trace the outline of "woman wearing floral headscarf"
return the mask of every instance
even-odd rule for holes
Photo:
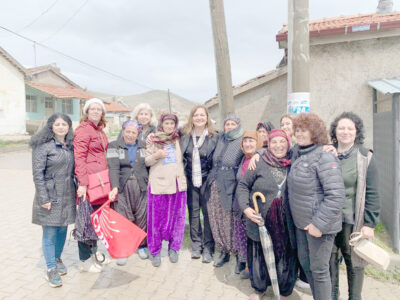
[[[214,267],[220,267],[224,264],[229,261],[230,254],[233,250],[232,245],[233,230],[232,207],[233,199],[236,186],[236,174],[243,155],[241,148],[241,142],[242,130],[239,118],[235,115],[228,115],[224,121],[224,134],[220,136],[213,157],[213,166],[207,180],[211,190],[210,197],[207,206],[210,222],[212,232],[215,242],[221,251],[220,255],[214,262]]]
[[[285,132],[279,129],[273,129],[270,133],[268,142],[269,146],[258,163],[254,171],[248,170],[238,184],[237,193],[238,202],[241,210],[247,218],[246,228],[248,239],[248,259],[251,284],[255,291],[249,298],[254,300],[261,299],[267,288],[273,284],[264,256],[259,234],[258,223],[263,220],[272,241],[277,277],[281,299],[285,299],[292,293],[297,277],[297,260],[295,228],[291,215],[286,190],[286,180],[289,166],[291,162],[287,156],[290,145],[289,138]],[[266,199],[266,203],[258,203],[261,216],[256,213],[251,199],[254,192],[261,192]]]
[[[263,141],[263,147],[266,148],[268,147],[268,138],[269,134],[274,127],[272,123],[268,121],[264,121],[266,122],[262,122],[258,123],[256,129],[257,131],[260,135]]]
[[[161,263],[161,255],[162,241],[165,240],[169,242],[169,247],[168,254],[171,262],[175,264],[178,260],[178,253],[181,247],[184,233],[185,221],[187,191],[187,185],[182,158],[182,154],[177,126],[179,121],[175,114],[165,113],[160,118],[159,127],[151,139],[151,143],[147,148],[145,162],[150,168],[148,192],[148,205],[147,218],[148,230],[147,235],[149,251],[153,257],[152,263],[154,267],[159,267]]]
[[[246,223],[246,219],[239,208],[237,195],[236,193],[233,206],[233,221],[234,225],[233,244],[234,251],[237,253],[237,262],[235,270],[236,274],[241,274],[241,278],[246,279],[249,277],[249,273],[246,269],[247,255],[247,246]],[[250,160],[257,150],[261,149],[263,144],[262,140],[258,132],[254,130],[250,131],[245,131],[241,140],[241,148],[245,156],[243,158],[239,166],[236,178],[238,183],[247,171]]]
[[[123,123],[120,136],[117,140],[110,143],[107,150],[107,158],[112,189],[108,197],[113,200],[118,200],[115,203],[115,209],[121,214],[134,223],[143,230],[147,231],[147,197],[148,169],[145,164],[145,158],[141,155],[143,147],[138,142],[138,136],[142,128],[141,124],[136,121],[129,120]],[[145,239],[139,247],[138,252],[140,258],[145,259],[149,257],[146,250],[147,240]],[[120,257],[117,261],[117,265],[124,265],[128,259]]]

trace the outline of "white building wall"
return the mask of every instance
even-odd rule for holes
[[[321,45],[315,45],[310,48],[310,70],[311,110],[320,115],[327,125],[338,115],[344,111],[351,111],[357,114],[363,119],[366,131],[366,135],[365,146],[372,148],[373,142],[373,121],[372,90],[366,82],[376,79],[397,77],[400,76],[400,37],[388,37],[386,38],[376,39]]]
[[[2,56],[0,56],[0,135],[20,134],[24,134],[26,130],[25,123],[25,92],[24,75],[13,65]]]
[[[325,121],[328,130],[330,124],[336,116],[345,111],[351,111],[357,114],[363,119],[366,132],[365,147],[373,148],[373,124],[372,89],[368,85],[368,81],[378,79],[400,77],[400,37],[386,37],[386,38],[316,45],[310,46],[310,73],[311,111],[319,115]],[[236,111],[241,118],[245,129],[253,129],[259,121],[271,121],[278,128],[280,116],[286,112],[287,82],[286,74],[279,77],[262,84],[234,97]],[[218,118],[218,105],[209,106],[210,113],[213,118]],[[265,96],[270,96],[269,101]]]

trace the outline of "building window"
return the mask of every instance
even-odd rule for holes
[[[73,114],[73,103],[71,99],[62,99],[62,112],[66,114]]]
[[[26,96],[26,112],[31,112],[36,113],[37,111],[37,96],[27,95]]]
[[[45,108],[48,109],[54,109],[54,103],[52,98],[50,97],[45,97]]]

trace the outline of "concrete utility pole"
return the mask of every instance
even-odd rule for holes
[[[309,93],[310,89],[309,70],[309,62],[310,58],[309,49],[309,0],[289,0],[288,23],[288,78],[287,82],[288,94],[288,111],[298,113],[298,112],[307,111],[307,105],[309,110],[309,94],[291,94],[294,93]],[[291,104],[289,98],[293,99],[293,111],[289,111],[289,107]],[[308,104],[304,105],[306,101]]]
[[[229,114],[234,113],[234,107],[232,85],[231,68],[230,63],[229,52],[225,21],[224,12],[223,0],[210,0],[210,7],[214,44],[216,67],[217,81],[218,89],[219,111],[220,115],[219,123],[220,127],[224,119]]]

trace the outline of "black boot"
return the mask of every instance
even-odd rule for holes
[[[214,267],[220,267],[224,265],[225,263],[229,262],[230,256],[230,254],[229,253],[221,252],[219,257],[215,260],[214,265]]]
[[[238,256],[236,256],[236,263],[235,270],[235,274],[240,274],[242,270],[244,270],[246,266],[246,263],[244,262],[240,262]]]

